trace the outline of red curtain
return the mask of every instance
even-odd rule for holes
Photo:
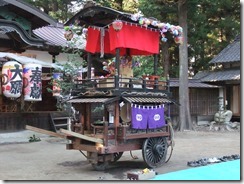
[[[101,51],[101,29],[99,28],[91,27],[89,29],[88,27],[87,37],[87,41],[86,48],[85,50],[92,53],[100,53]],[[105,30],[104,45],[104,53],[111,53],[110,48],[109,37],[108,30]]]
[[[105,30],[104,43],[104,53],[115,54],[115,49],[120,47],[120,55],[126,55],[129,48],[129,55],[150,55],[159,53],[159,32],[148,28],[142,27],[138,25],[127,23],[124,22],[121,31],[115,31],[111,25],[109,29]],[[88,30],[87,40],[86,51],[93,53],[97,53],[101,52],[101,37],[100,39],[101,30],[98,28],[89,27]]]

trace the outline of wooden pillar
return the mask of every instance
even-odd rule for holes
[[[119,112],[120,114],[119,107],[119,101],[116,101],[115,104],[115,119],[114,128],[115,128],[114,132],[115,138],[117,138],[118,132],[117,131],[120,123],[119,120],[120,115]],[[115,145],[117,145],[117,141],[115,141]]]
[[[86,122],[85,121],[87,129],[89,132],[91,129],[91,104],[86,103],[88,104],[84,105],[86,106],[86,118],[85,120]]]
[[[115,88],[118,88],[119,86],[119,82],[120,68],[120,49],[118,48],[116,48],[116,53],[115,68]]]
[[[87,78],[90,79],[91,79],[91,63],[92,57],[91,53],[88,52],[87,59]]]

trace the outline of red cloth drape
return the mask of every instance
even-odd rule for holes
[[[87,38],[87,42],[85,50],[88,52],[94,53],[98,53],[101,52],[101,32],[100,28],[94,28],[90,27],[89,29],[88,27]],[[104,43],[104,53],[111,53],[110,49],[110,45],[109,38],[108,30],[105,30]]]
[[[123,23],[123,28],[119,31],[115,31],[111,25],[109,29],[105,30],[104,45],[104,53],[111,54],[115,54],[115,49],[120,47],[120,55],[124,55],[127,53],[126,50],[129,49],[129,55],[150,55],[159,53],[159,32],[154,30],[148,29],[143,27],[128,23]],[[101,32],[99,28],[90,27],[88,30],[87,40],[86,51],[93,53],[97,53],[101,52],[101,40],[100,36]]]
[[[110,50],[114,50],[117,48],[130,48],[130,55],[143,55],[158,54],[159,52],[159,32],[157,31],[145,28],[146,27],[137,26],[134,24],[127,23],[123,23],[123,28],[119,31],[115,31],[111,25],[109,28],[110,46]]]

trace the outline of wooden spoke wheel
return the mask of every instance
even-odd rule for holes
[[[123,154],[123,152],[117,152],[112,154],[114,154],[114,161],[112,162],[115,162],[119,160]]]
[[[168,147],[166,138],[164,137],[157,137],[153,138],[149,138],[144,141],[142,151],[143,158],[147,165],[152,168],[158,167],[164,164],[166,159],[167,151]]]

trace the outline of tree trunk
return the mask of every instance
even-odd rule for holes
[[[169,51],[169,46],[168,42],[164,42],[166,43],[162,43],[161,50],[162,48],[162,60],[164,71],[163,75],[165,79],[166,78],[167,78],[169,74],[169,66],[170,68],[169,61],[169,53],[168,49]]]
[[[179,91],[180,111],[180,131],[187,130],[193,130],[193,125],[191,120],[189,103],[189,99],[188,78],[188,50],[187,43],[188,45],[187,34],[187,0],[179,0],[178,2],[178,6],[179,24],[183,29],[183,42],[184,43],[179,46],[179,66],[180,64],[179,70],[180,68],[179,75],[180,75],[179,80]]]

